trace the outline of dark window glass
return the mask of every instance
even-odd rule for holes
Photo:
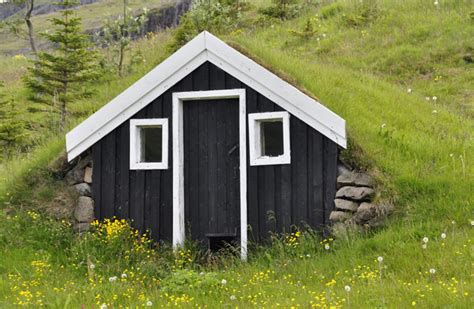
[[[141,147],[141,162],[162,162],[162,127],[160,126],[158,127],[144,127],[140,128]]]
[[[261,145],[262,147],[261,152],[262,156],[274,157],[283,155],[284,150],[283,145],[283,123],[281,119],[276,121],[261,121]]]

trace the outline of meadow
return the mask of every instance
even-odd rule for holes
[[[97,221],[93,232],[80,237],[73,233],[67,215],[54,217],[51,212],[73,195],[57,176],[57,165],[64,150],[63,136],[55,132],[45,135],[46,129],[39,129],[35,148],[0,164],[0,286],[0,307],[40,306],[68,308],[87,307],[236,307],[395,308],[469,308],[474,301],[474,265],[473,130],[474,64],[468,59],[473,52],[474,23],[472,2],[468,1],[362,1],[323,1],[303,7],[295,18],[284,21],[262,18],[253,6],[245,15],[246,24],[220,37],[286,79],[295,83],[346,119],[350,144],[344,158],[375,176],[382,194],[381,199],[395,203],[395,212],[380,229],[355,232],[340,232],[326,239],[311,231],[302,230],[288,235],[272,235],[272,241],[264,246],[252,245],[247,263],[241,262],[230,249],[217,255],[206,256],[191,244],[175,253],[165,244],[153,247],[148,235],[141,235],[122,220]],[[166,57],[172,35],[166,32],[134,42],[133,51],[147,50],[142,59],[123,79],[110,79],[94,86],[95,98],[76,103],[74,125],[119,93]],[[19,77],[22,73],[14,61],[27,65],[26,60],[4,57],[0,76],[9,75],[8,89],[19,103],[27,107]],[[308,22],[312,24],[310,34],[302,35]],[[268,6],[270,1],[257,1],[257,6]]]

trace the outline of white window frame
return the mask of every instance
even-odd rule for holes
[[[168,145],[169,139],[168,118],[153,118],[149,119],[130,119],[130,170],[159,170],[168,169]],[[141,137],[139,133],[141,127],[156,127],[161,125],[162,131],[162,162],[140,162],[141,154]]]
[[[270,165],[274,165],[291,164],[290,137],[289,112],[265,112],[263,113],[253,113],[248,115],[249,135],[249,146],[250,164],[251,166]],[[269,156],[263,156],[261,153],[261,133],[260,124],[265,121],[271,121],[274,120],[282,120],[283,130],[283,155],[273,157]]]
[[[229,89],[227,90],[193,91],[191,92],[177,92],[173,93],[172,106],[173,113],[172,124],[173,146],[173,235],[172,240],[174,249],[180,247],[184,244],[185,236],[184,176],[184,161],[183,104],[189,101],[203,100],[238,99],[239,103],[239,125],[240,187],[240,251],[242,260],[247,260],[247,182],[247,161],[246,138],[246,89]]]

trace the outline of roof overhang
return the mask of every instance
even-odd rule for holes
[[[208,32],[204,31],[197,36],[160,64],[72,130],[66,134],[66,146],[69,162],[78,156],[131,117],[205,62],[209,61],[274,102],[340,146],[346,148],[346,139],[345,120],[315,100],[247,57]]]

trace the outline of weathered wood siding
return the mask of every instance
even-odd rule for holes
[[[295,117],[290,117],[291,164],[271,166],[247,166],[248,176],[248,220],[250,227],[249,240],[260,241],[268,236],[270,232],[289,231],[292,225],[307,225],[318,228],[327,223],[329,214],[332,209],[336,187],[337,165],[337,145]],[[129,123],[125,122],[98,142],[92,147],[93,159],[93,195],[96,205],[96,216],[101,219],[114,216],[132,219],[135,227],[141,230],[150,229],[154,238],[169,241],[172,236],[172,141],[170,129],[169,162],[169,170],[147,170],[137,171],[129,170]],[[131,118],[167,118],[172,129],[172,92],[245,88],[247,92],[247,113],[281,111],[281,108],[249,87],[210,63],[205,63]],[[221,134],[217,127],[214,133],[211,128],[208,132],[210,140],[214,135]],[[208,158],[209,167],[213,167],[214,160]],[[212,188],[212,179],[208,179],[210,191]]]

